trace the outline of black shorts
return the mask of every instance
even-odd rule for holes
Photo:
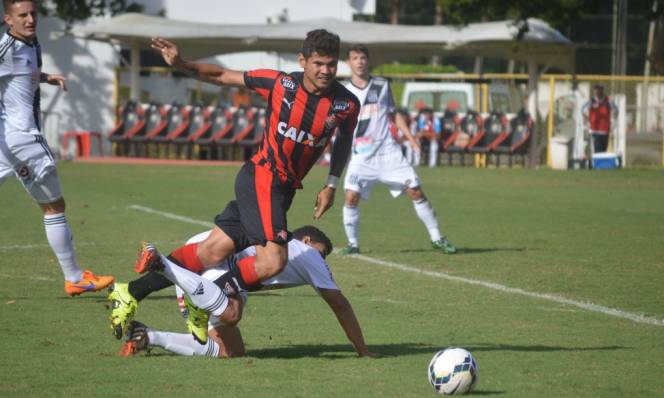
[[[606,152],[608,147],[608,141],[609,135],[607,134],[601,134],[593,133],[592,138],[593,152],[596,153]]]
[[[215,218],[215,224],[225,232],[235,242],[236,252],[253,245],[264,245],[269,241],[285,245],[293,235],[288,231],[286,213],[290,207],[295,192],[293,188],[283,185],[277,177],[268,169],[261,167],[257,167],[250,161],[244,164],[236,177],[235,186],[236,200],[229,203],[225,210]]]

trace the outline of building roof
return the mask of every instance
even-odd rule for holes
[[[518,28],[513,21],[502,21],[470,24],[462,27],[444,26],[411,26],[349,21],[327,18],[275,24],[210,24],[181,21],[135,13],[128,13],[108,19],[91,21],[85,24],[74,26],[69,33],[80,38],[117,42],[127,45],[137,42],[143,47],[148,48],[150,38],[160,36],[175,41],[184,57],[198,59],[222,54],[249,51],[268,51],[298,53],[307,31],[323,27],[340,35],[343,47],[356,43],[363,43],[369,46],[374,64],[396,60],[406,61],[436,54],[476,55],[529,62],[574,72],[575,46],[567,38],[544,22],[537,19],[528,19],[528,29],[520,40],[516,39]]]

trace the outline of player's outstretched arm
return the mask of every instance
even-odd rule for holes
[[[217,65],[191,62],[182,59],[177,46],[173,43],[161,37],[154,37],[151,42],[151,48],[160,53],[166,63],[174,68],[192,75],[195,78],[207,82],[220,85],[227,85],[244,86],[244,73],[240,71],[235,71],[221,67]]]
[[[319,289],[321,296],[327,303],[335,314],[341,326],[345,332],[348,338],[359,355],[363,357],[370,357],[374,358],[379,356],[377,354],[370,352],[365,343],[359,323],[349,302],[340,291],[331,289]]]

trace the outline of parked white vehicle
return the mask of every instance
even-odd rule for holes
[[[401,107],[406,108],[412,114],[416,114],[421,108],[431,108],[437,114],[442,114],[450,101],[455,100],[458,104],[457,112],[464,115],[469,108],[479,112],[480,106],[480,100],[477,96],[479,91],[473,83],[457,82],[407,82],[404,87],[401,102]],[[517,113],[521,106],[521,98],[517,98],[506,84],[489,84],[488,112],[497,111],[510,115]]]

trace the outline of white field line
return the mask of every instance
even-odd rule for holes
[[[646,316],[617,309],[586,302],[569,299],[561,296],[545,293],[532,292],[495,283],[474,279],[451,275],[445,272],[431,271],[421,269],[398,263],[377,259],[363,255],[353,255],[351,257],[380,266],[400,270],[406,272],[414,273],[487,288],[510,294],[551,301],[556,303],[574,306],[582,309],[632,321],[637,323],[648,324],[658,326],[664,326],[664,320],[658,318]],[[209,227],[214,225],[212,223],[193,219],[175,214],[164,212],[138,205],[132,205],[127,208],[135,210],[159,215],[163,217],[199,225],[203,225]]]
[[[45,248],[50,249],[50,245],[46,243],[40,244],[32,244],[14,245],[10,245],[0,246],[0,251],[24,250],[39,249],[43,249]],[[102,242],[98,243],[94,242],[77,242],[75,239],[74,244],[75,247],[84,246],[104,246],[115,245],[113,246],[124,245],[128,242]],[[162,241],[164,242],[155,241],[154,244],[180,244],[184,242],[178,241]],[[135,245],[138,246],[138,243]]]
[[[41,244],[32,244],[14,245],[10,245],[0,246],[0,251],[19,250],[39,249],[44,248],[51,248],[46,242]],[[97,244],[91,242],[83,242],[81,243],[76,243],[76,246],[93,246]]]
[[[442,272],[424,270],[393,262],[377,259],[362,255],[353,255],[353,257],[374,264],[407,272],[415,273],[444,279],[483,287],[511,294],[546,300],[562,304],[570,305],[590,311],[630,320],[639,323],[649,324],[659,326],[664,326],[664,320],[652,317],[645,316],[617,309],[586,302],[579,301],[552,294],[532,292],[495,283],[452,275]]]
[[[2,273],[0,273],[0,277],[4,278],[15,279],[24,279],[40,281],[55,281],[55,279],[47,277],[39,277],[23,275],[13,275]]]
[[[159,215],[163,217],[188,223],[192,224],[201,225],[210,228],[214,227],[214,223],[194,219],[187,217],[171,213],[159,211],[151,208],[139,205],[131,205],[127,207],[130,209],[140,211],[153,214]]]

